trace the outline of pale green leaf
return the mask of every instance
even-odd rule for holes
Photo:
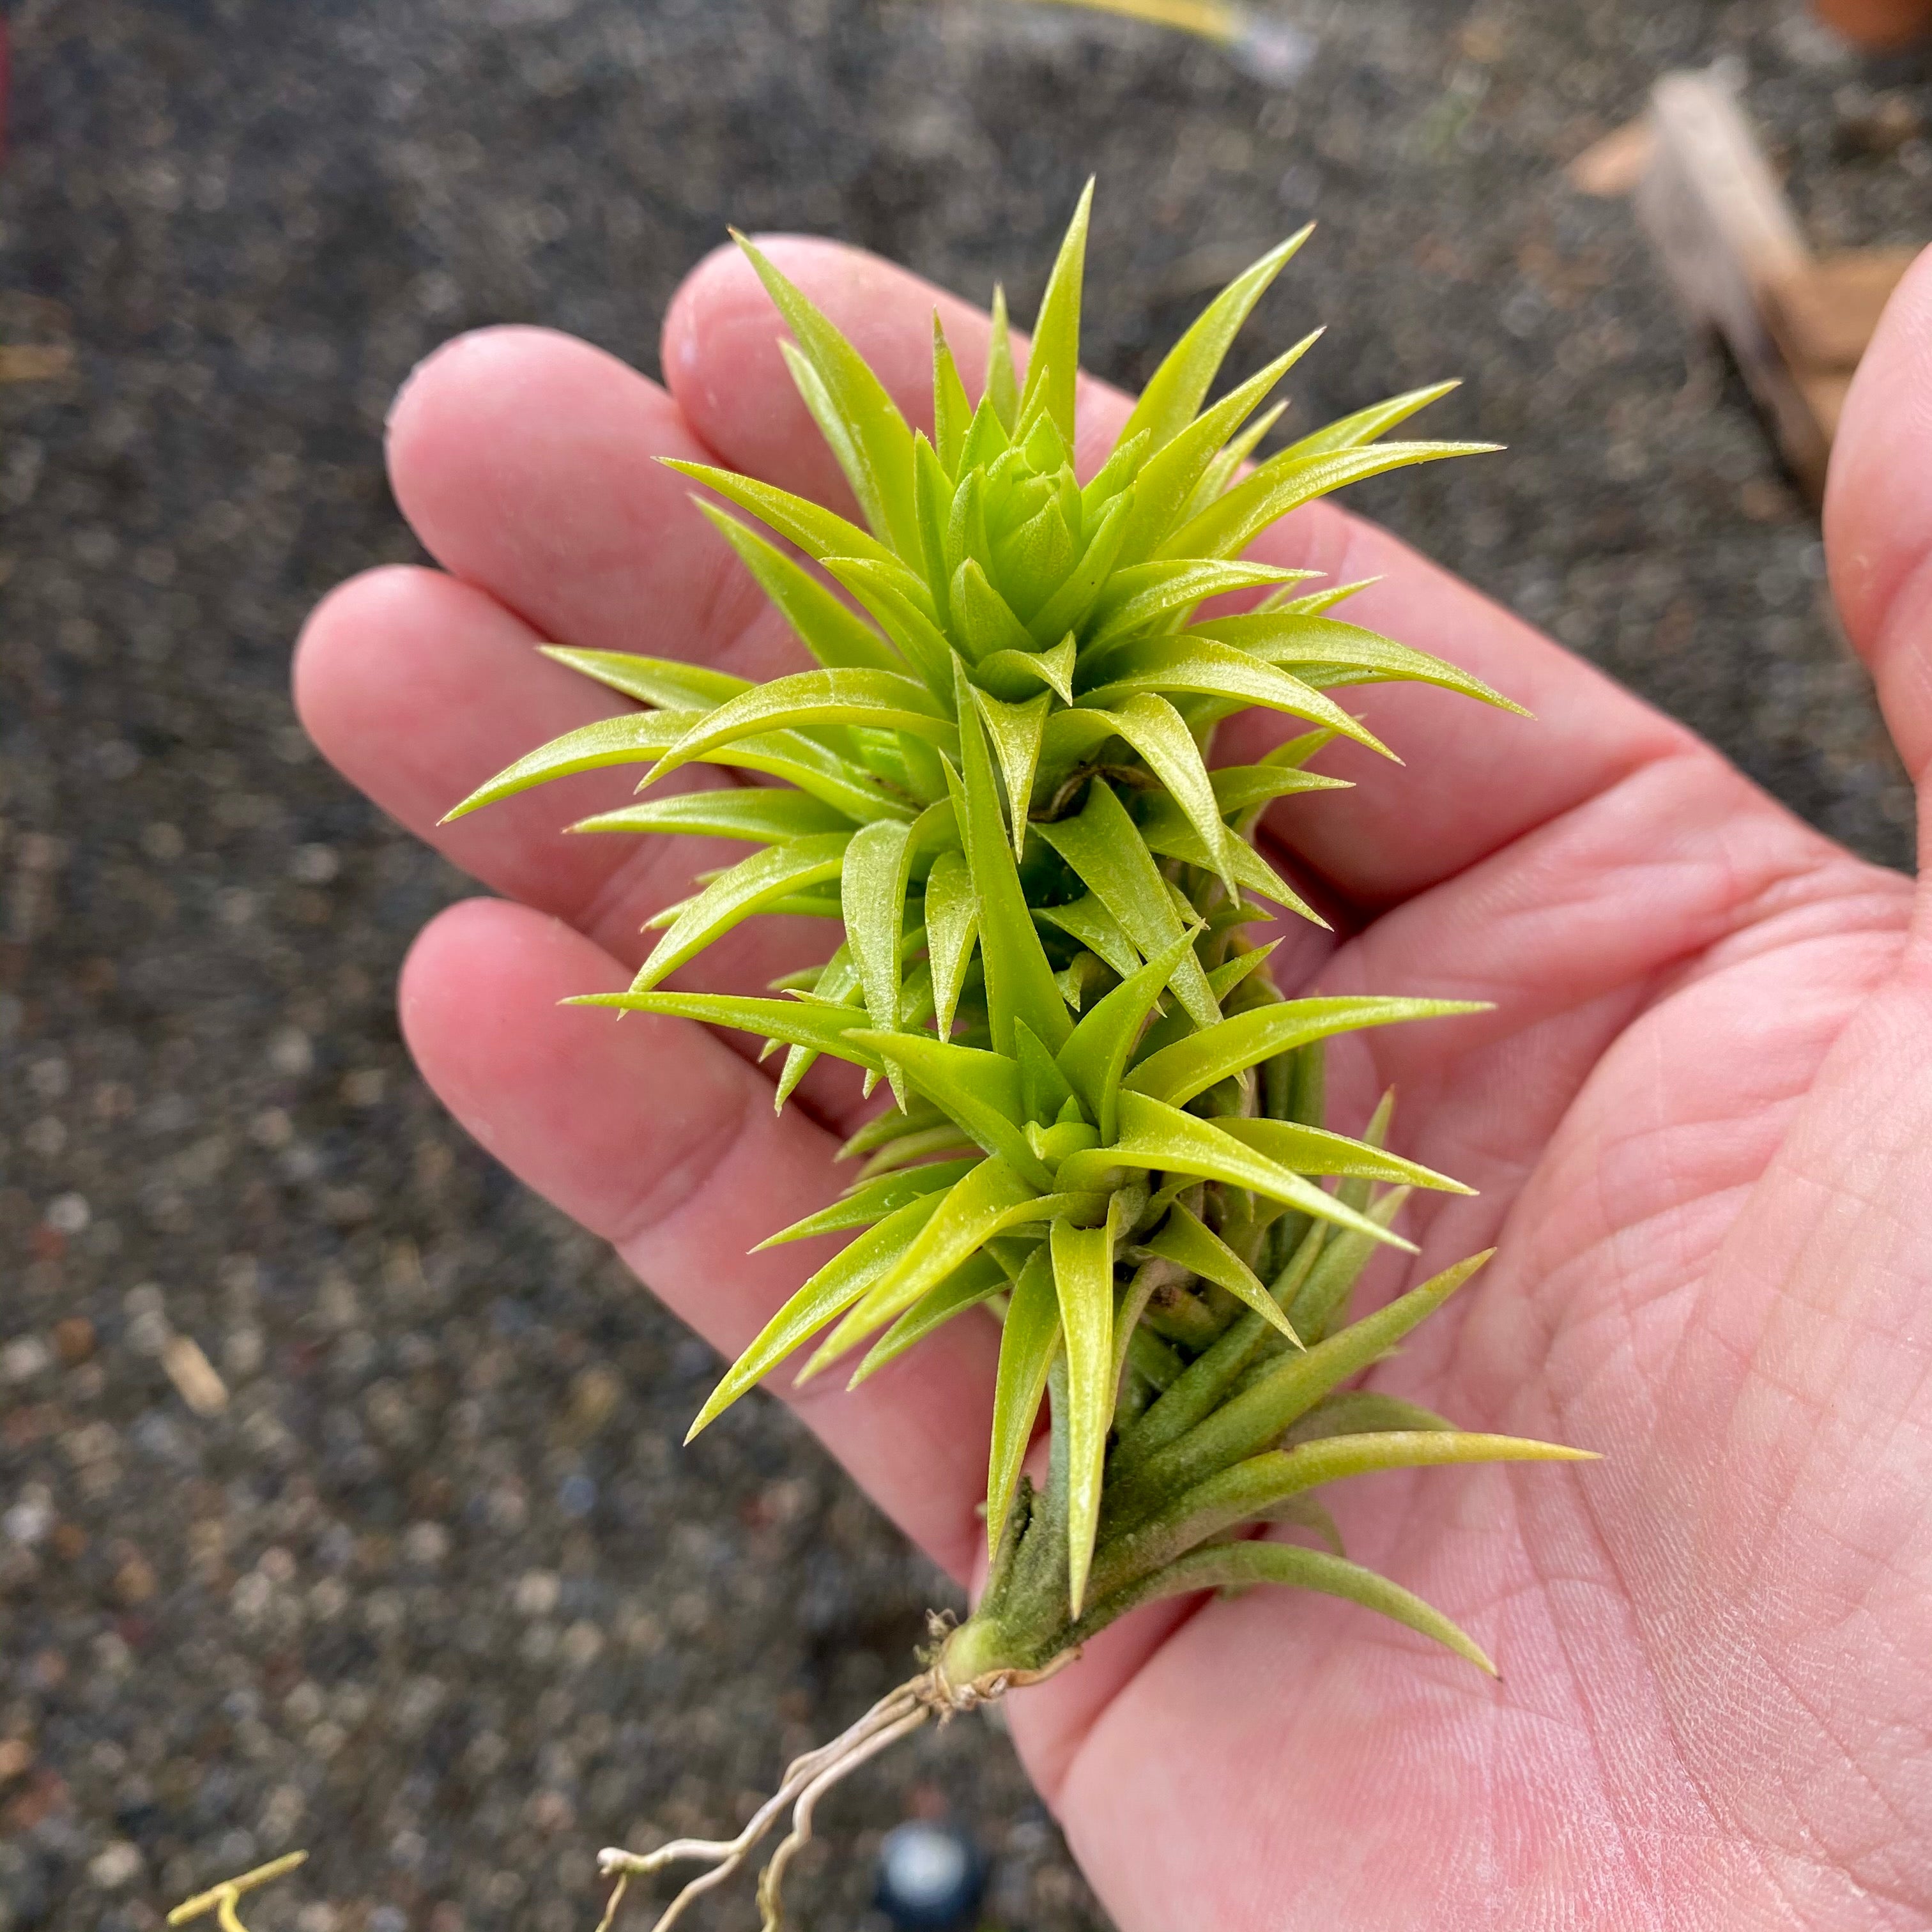
[[[1416,1404],[1377,1390],[1347,1390],[1326,1396],[1310,1409],[1283,1438],[1283,1448],[1334,1436],[1377,1432],[1431,1430],[1450,1431],[1456,1426],[1445,1418]]]
[[[1113,1145],[1072,1156],[1060,1165],[1058,1184],[1075,1192],[1101,1185],[1110,1168],[1141,1168],[1189,1175],[1245,1188],[1318,1218],[1366,1232],[1392,1246],[1413,1252],[1413,1244],[1385,1231],[1305,1179],[1258,1154],[1209,1121],[1137,1093],[1129,1085],[1120,1094],[1120,1134]]]
[[[910,581],[910,573],[898,565],[866,558],[832,556],[824,560],[824,568],[864,604],[934,695],[944,704],[952,692],[953,650],[925,606],[925,587]]]
[[[987,472],[974,467],[964,472],[956,492],[947,523],[946,558],[949,581],[968,558],[977,562],[983,572],[992,568],[991,544],[986,526],[985,506]],[[990,419],[988,406],[983,400],[975,422]]]
[[[822,584],[788,556],[718,507],[699,499],[697,506],[726,538],[821,667],[904,671],[903,658]],[[726,691],[703,701],[713,704],[735,693]],[[744,688],[744,680],[733,680],[738,689]]]
[[[1235,1463],[1176,1495],[1125,1538],[1114,1540],[1096,1577],[1096,1586],[1109,1593],[1130,1576],[1164,1566],[1185,1552],[1249,1522],[1275,1516],[1286,1500],[1336,1480],[1388,1469],[1508,1461],[1568,1461],[1594,1460],[1584,1453],[1522,1438],[1430,1430],[1333,1436],[1289,1450],[1267,1451]]]
[[[1034,637],[992,584],[979,560],[970,555],[962,562],[952,578],[949,593],[956,633],[970,662],[998,652],[1030,653],[1035,647]]]
[[[836,1161],[842,1162],[874,1150],[896,1140],[940,1124],[945,1118],[928,1102],[915,1098],[907,1104],[887,1108],[858,1127],[833,1156]]]
[[[1338,734],[1325,727],[1282,741],[1264,754],[1258,762],[1265,766],[1297,768],[1305,766],[1310,759],[1333,742]]]
[[[1116,919],[1096,895],[1090,892],[1067,904],[1033,909],[1036,920],[1052,926],[1070,936],[1100,959],[1118,976],[1126,977],[1136,971],[1142,963],[1141,954]]]
[[[966,1310],[981,1305],[1010,1286],[1007,1276],[988,1253],[982,1252],[974,1257],[901,1314],[862,1359],[848,1385],[854,1388]]]
[[[1298,1346],[1300,1342],[1289,1320],[1262,1282],[1240,1256],[1184,1206],[1176,1202],[1159,1232],[1143,1244],[1152,1252],[1176,1263],[1227,1290]]]
[[[1191,516],[1220,495],[1234,480],[1252,452],[1286,413],[1288,405],[1286,401],[1275,404],[1250,422],[1218,452],[1207,466],[1186,509]],[[1270,594],[1277,597],[1284,594],[1285,586]],[[1304,578],[1320,574],[1312,571],[1301,573]]]
[[[1298,597],[1285,590],[1272,594],[1255,606],[1255,614],[1286,613],[1305,616],[1320,616],[1348,598],[1382,580],[1378,576],[1326,586]]]
[[[1460,386],[1451,380],[1424,387],[1391,398],[1334,422],[1303,438],[1282,453],[1286,457],[1306,458],[1365,446]]]
[[[1165,697],[1145,689],[1114,702],[1104,710],[1119,732],[1160,780],[1202,841],[1211,866],[1226,885],[1231,899],[1237,896],[1240,872],[1235,843],[1226,828],[1201,749],[1186,722]]]
[[[974,686],[972,693],[991,740],[1006,787],[1016,860],[1023,852],[1034,778],[1044,728],[1053,698],[1045,692],[1021,704],[1007,704]]]
[[[950,574],[946,560],[946,543],[955,485],[937,452],[922,432],[914,433],[915,507],[921,544],[920,570],[940,615],[946,614],[946,584]]]
[[[1345,486],[1401,467],[1451,457],[1492,452],[1497,446],[1476,443],[1388,443],[1288,460],[1287,452],[1263,464],[1250,476],[1182,526],[1160,545],[1160,554],[1165,557],[1192,559],[1236,556],[1263,530],[1297,507]]]
[[[1311,223],[1266,254],[1221,291],[1168,352],[1143,390],[1120,436],[1123,443],[1144,430],[1150,435],[1151,447],[1157,448],[1177,435],[1196,417],[1235,337],[1256,304],[1314,229]]]
[[[1039,506],[1016,526],[1005,530],[997,540],[995,551],[1001,595],[1032,637],[1031,624],[1071,572],[1082,554],[1077,493],[1070,466],[1064,466],[1060,472],[1064,496],[1049,488]]]
[[[1099,470],[1081,490],[1083,524],[1090,530],[1094,518],[1128,489],[1151,446],[1151,439],[1147,431],[1139,431],[1118,442]]]
[[[1040,1189],[1050,1185],[1051,1177],[1024,1137],[1025,1114],[1017,1062],[1007,1056],[940,1040],[931,1036],[874,1030],[860,1034],[854,1043],[871,1054],[898,1063],[913,1088],[932,1103],[976,1143],[1001,1159]]]
[[[1196,1550],[1160,1571],[1135,1594],[1137,1601],[1210,1589],[1240,1588],[1263,1582],[1288,1585],[1344,1599],[1376,1612],[1429,1637],[1493,1677],[1496,1666],[1475,1642],[1444,1614],[1384,1576],[1325,1551],[1274,1542],[1241,1542]]]
[[[1037,1193],[997,1161],[988,1161],[947,1192],[938,1210],[892,1268],[874,1282],[801,1371],[801,1382],[877,1332],[967,1263],[988,1241],[1017,1227],[1050,1221],[1057,1214],[1098,1212],[1105,1208],[1105,1196]]]
[[[1058,1051],[1072,1028],[1024,897],[1001,808],[979,710],[966,695],[962,670],[958,736],[963,755],[956,802],[958,820],[979,906],[980,941],[992,1040],[1000,1051],[1011,1051],[1012,1020],[1023,1017],[1048,1048]]]
[[[1048,1249],[1043,1244],[1025,1263],[1015,1283],[1005,1319],[995,1382],[986,1501],[986,1524],[989,1555],[995,1558],[1060,1342],[1060,1309]]]
[[[1282,1354],[1271,1369],[1216,1406],[1204,1419],[1138,1464],[1116,1498],[1123,1522],[1150,1514],[1176,1495],[1272,1444],[1319,1400],[1382,1356],[1436,1310],[1490,1258],[1488,1251],[1467,1258],[1378,1310],[1299,1353]]]
[[[1037,400],[1070,446],[1075,436],[1075,399],[1080,345],[1082,297],[1084,256],[1094,185],[1090,178],[1082,194],[1060,247],[1036,319],[1028,362],[1026,382],[1018,402],[1022,418]]]
[[[1348,782],[1301,770],[1294,766],[1259,764],[1250,766],[1223,766],[1210,772],[1216,801],[1224,816],[1245,812],[1279,797],[1307,791],[1352,788]]]
[[[1174,900],[1136,824],[1109,785],[1097,776],[1090,783],[1087,802],[1076,817],[1036,824],[1036,829],[1112,914],[1143,955],[1150,957],[1168,952],[1186,932]],[[1183,1006],[1200,1026],[1212,1025],[1220,1010],[1190,946],[1178,955],[1171,982]],[[1100,945],[1083,933],[1075,934],[1103,958],[1109,956]],[[1054,908],[1048,916],[1063,919],[1068,908]]]
[[[1140,827],[1150,851],[1208,870],[1214,869],[1212,857],[1204,841],[1172,800],[1156,799],[1148,808]],[[1258,893],[1317,925],[1326,927],[1327,923],[1252,846],[1238,837],[1231,836],[1223,849],[1236,884],[1249,892]]]
[[[1138,640],[1109,652],[1101,675],[1105,681],[1082,694],[1080,703],[1095,709],[1116,708],[1135,694],[1188,693],[1219,698],[1234,708],[1258,705],[1307,718],[1385,756],[1393,756],[1379,740],[1338,704],[1300,679],[1232,645],[1203,634],[1216,626],[1200,626],[1180,636]]]
[[[1277,940],[1261,946],[1253,946],[1236,951],[1220,966],[1208,971],[1209,983],[1218,1000],[1225,1003],[1230,993],[1264,964],[1281,943]]]
[[[629,713],[592,722],[561,736],[515,761],[453,808],[441,822],[446,823],[482,807],[560,777],[622,764],[656,763],[694,724],[698,713],[659,710]]]
[[[763,1038],[773,1038],[835,1055],[869,1070],[881,1070],[881,1064],[874,1051],[850,1037],[864,1032],[867,1018],[862,1010],[794,1000],[782,1000],[660,989],[576,996],[564,1004],[656,1012],[740,1030]]]
[[[746,680],[698,664],[612,651],[588,650],[548,645],[538,647],[543,655],[638,701],[670,711],[704,711],[751,688]]]
[[[734,233],[817,376],[837,437],[833,444],[875,534],[909,559],[919,554],[914,514],[911,436],[908,425],[884,386],[845,338],[748,240]],[[826,416],[820,424],[832,437]]]
[[[1354,1177],[1391,1185],[1409,1185],[1466,1195],[1476,1192],[1460,1182],[1364,1142],[1295,1122],[1258,1118],[1222,1120],[1223,1128],[1268,1157],[1304,1174]]]
[[[1028,1126],[1048,1129],[1060,1121],[1064,1110],[1076,1096],[1053,1055],[1048,1052],[1023,1021],[1016,1021],[1014,1058],[1018,1069],[1023,1114]],[[1045,1160],[1054,1157],[1037,1137],[1030,1137]],[[1081,1113],[1076,1103],[1072,1117],[1078,1120]]]
[[[980,1163],[982,1156],[976,1155],[914,1167],[857,1184],[839,1201],[788,1226],[754,1246],[752,1252],[832,1232],[868,1226],[923,1196],[946,1189]]]
[[[1135,495],[1130,488],[1114,499],[1101,514],[1078,562],[1043,605],[1029,618],[1028,628],[1034,641],[1042,644],[1075,630],[1083,623],[1112,573],[1126,532]]]
[[[1378,679],[1427,682],[1526,716],[1524,709],[1460,668],[1354,625],[1294,611],[1279,610],[1212,620],[1196,626],[1189,635],[1235,648],[1268,664],[1348,668],[1363,674],[1357,681]]]
[[[1010,444],[1008,432],[998,415],[993,393],[988,389],[976,408],[957,471],[963,485],[971,484],[976,476],[983,482],[983,471],[1004,453]],[[950,560],[956,568],[958,560],[956,556]],[[958,500],[956,497],[956,512],[958,507]]]
[[[1148,556],[1172,527],[1183,518],[1222,448],[1292,367],[1319,338],[1318,330],[1310,334],[1176,434],[1143,464],[1134,482],[1134,508],[1122,542],[1121,554],[1129,562],[1138,563]]]
[[[798,1380],[802,1384],[912,1305],[978,1252],[986,1240],[1016,1222],[1050,1219],[1052,1208],[1036,1211],[1041,1193],[997,1157],[982,1160],[938,1198],[935,1209],[888,1268],[878,1274],[802,1369]]]
[[[973,412],[945,334],[937,308],[933,315],[934,440],[939,459],[949,475],[956,477]]]
[[[660,833],[715,837],[770,844],[851,827],[850,820],[826,803],[800,790],[760,786],[726,785],[650,799],[578,821],[568,829],[573,832]]]
[[[866,1007],[874,1027],[894,1030],[898,1026],[902,932],[914,850],[911,830],[900,821],[880,820],[853,835],[845,851],[841,874],[841,909],[848,946],[859,976]],[[896,1091],[899,1084],[894,1065],[888,1061],[886,1070]]]
[[[1082,1607],[1099,1519],[1106,1438],[1114,1405],[1112,1220],[1097,1227],[1078,1228],[1064,1218],[1053,1220],[1050,1236],[1051,1256],[1067,1364],[1067,1434],[1069,1574],[1070,1614],[1077,1618]]]
[[[939,855],[925,884],[924,920],[939,1030],[941,1037],[949,1039],[978,932],[979,910],[969,868],[963,853],[954,850]]]
[[[908,1168],[938,1156],[952,1156],[983,1151],[953,1123],[946,1120],[939,1125],[912,1133],[880,1148],[866,1160],[859,1172],[861,1180]]]
[[[710,465],[666,458],[658,459],[672,469],[734,502],[818,561],[834,556],[866,557],[887,565],[900,562],[893,552],[860,526],[813,502],[753,478]]]
[[[1070,632],[1052,650],[1035,652],[1001,650],[989,653],[976,664],[972,675],[976,686],[1011,703],[1030,699],[1044,686],[1068,704],[1072,702],[1072,679],[1076,658],[1076,642]]]
[[[1016,422],[1018,406],[1018,392],[1011,352],[1010,329],[1004,287],[996,284],[992,302],[987,363],[983,384],[982,408],[1009,434]],[[990,459],[990,455],[982,456],[974,449],[971,435],[964,460],[968,466]]]
[[[1298,1332],[1311,1342],[1324,1340],[1346,1315],[1348,1299],[1378,1244],[1356,1230],[1346,1230],[1330,1234],[1292,1296],[1282,1295]],[[1366,1219],[1384,1228],[1393,1226],[1411,1191],[1406,1186],[1394,1188],[1372,1202],[1364,1201],[1365,1188],[1359,1183],[1346,1182],[1336,1192],[1351,1205],[1360,1208]]]
[[[1178,967],[1181,953],[1192,948],[1192,936],[1184,932],[1126,977],[1082,1018],[1058,1055],[1060,1068],[1096,1123],[1102,1143],[1111,1143],[1116,1137],[1118,1096],[1121,1079],[1148,1016]]]
[[[861,722],[910,732],[950,750],[957,735],[928,688],[910,677],[890,671],[840,669],[799,673],[753,687],[694,722],[653,769],[653,779],[708,754],[736,739],[777,730]]]
[[[1270,1453],[1278,1494],[1287,1495],[1364,1474],[1401,1468],[1532,1461],[1586,1461],[1599,1460],[1591,1452],[1537,1440],[1501,1435],[1430,1428],[1336,1435],[1305,1441],[1294,1448]]]
[[[783,1306],[723,1378],[695,1419],[686,1439],[690,1441],[722,1412],[819,1330],[862,1296],[868,1288],[902,1255],[941,1205],[943,1197],[934,1194],[910,1202],[848,1244],[806,1281]]]
[[[1260,563],[1186,557],[1138,563],[1113,572],[1091,609],[1083,655],[1098,654],[1215,596],[1296,580],[1294,574]]]
[[[881,817],[914,818],[920,808],[917,802],[880,784],[872,774],[822,742],[796,731],[778,730],[737,738],[692,762],[760,772],[786,781],[835,808],[845,820],[862,824]],[[678,714],[689,725],[693,714]]]
[[[857,500],[862,515],[875,535],[888,538],[890,532],[884,496],[871,469],[866,449],[854,424],[842,416],[826,380],[807,355],[794,343],[780,339],[776,345],[796,392]]]
[[[1388,1024],[1484,1011],[1484,1003],[1375,997],[1326,996],[1270,1004],[1230,1018],[1162,1048],[1132,1069],[1125,1080],[1128,1088],[1175,1106],[1183,1105],[1216,1082],[1288,1050],[1336,1034]]]
[[[756,852],[722,874],[686,905],[640,968],[629,990],[646,992],[738,923],[802,888],[838,877],[853,833],[835,832],[815,835]]]

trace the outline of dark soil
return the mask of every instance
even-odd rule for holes
[[[1376,513],[1703,730],[1806,816],[1888,862],[1910,860],[1909,796],[1822,602],[1819,533],[1720,364],[1692,356],[1624,204],[1581,199],[1559,171],[1670,65],[1732,58],[1820,241],[1907,242],[1927,230],[1928,88],[1910,70],[1867,70],[1832,50],[1790,5],[1303,0],[1316,62],[1286,88],[1158,30],[990,0],[180,0],[165,8],[77,0],[16,10],[14,147],[0,181],[0,343],[71,344],[74,374],[0,394],[0,1931],[135,1932],[187,1892],[296,1844],[315,1858],[258,1916],[305,1932],[588,1928],[596,1847],[730,1820],[793,1749],[836,1728],[904,1670],[939,1585],[772,1404],[747,1402],[687,1453],[675,1445],[716,1366],[615,1265],[465,1142],[414,1078],[396,1037],[390,988],[409,936],[464,884],[350,794],[304,748],[284,695],[288,645],[308,606],[340,575],[414,550],[386,494],[378,448],[385,405],[414,360],[454,330],[508,317],[575,329],[646,367],[678,276],[732,221],[846,235],[976,295],[1003,274],[1028,314],[1080,180],[1097,170],[1090,362],[1132,383],[1214,284],[1312,212],[1325,225],[1262,315],[1250,362],[1320,318],[1334,326],[1295,379],[1302,424],[1448,372],[1467,379],[1436,428],[1508,441],[1510,455],[1361,492]],[[843,1796],[798,1894],[808,1924],[860,1924],[878,1832],[910,1810],[955,1808],[994,1857],[994,1917],[1039,1932],[1101,1923],[1000,1736],[975,1720],[923,1739]],[[232,1396],[206,1417],[178,1392],[182,1336],[205,1351]]]

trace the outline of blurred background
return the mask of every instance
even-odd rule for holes
[[[1826,604],[1817,524],[1722,361],[1689,338],[1625,200],[1580,194],[1565,165],[1636,113],[1665,68],[1726,62],[1817,244],[1907,244],[1932,232],[1932,96],[1922,62],[1856,56],[1792,0],[1271,0],[1243,46],[1016,0],[35,0],[12,10],[13,100],[0,184],[0,1931],[146,1932],[186,1893],[298,1844],[314,1859],[250,1915],[262,1932],[588,1932],[597,1846],[711,1828],[905,1671],[927,1607],[950,1594],[770,1402],[742,1404],[687,1452],[676,1445],[718,1365],[616,1265],[469,1144],[414,1078],[397,1040],[391,988],[410,934],[465,884],[352,796],[305,748],[285,696],[289,645],[312,601],[344,574],[418,554],[388,497],[380,456],[383,412],[412,363],[454,331],[509,319],[572,329],[650,370],[668,298],[728,222],[843,235],[981,299],[1000,275],[1028,316],[1082,178],[1100,180],[1090,263],[1088,364],[1131,386],[1221,280],[1311,214],[1323,224],[1250,328],[1240,374],[1318,320],[1330,333],[1294,376],[1295,426],[1448,374],[1466,379],[1431,430],[1508,442],[1505,458],[1390,478],[1354,500],[1699,729],[1805,816],[1878,860],[1910,862],[1909,796]],[[986,1923],[1058,1932],[1103,1924],[993,1719],[925,1734],[829,1804],[796,1897],[806,1924],[867,1927],[880,1834],[906,1817],[956,1817],[990,1861]]]

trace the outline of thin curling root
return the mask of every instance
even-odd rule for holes
[[[780,1785],[735,1838],[728,1840],[676,1840],[643,1856],[612,1846],[599,1852],[599,1871],[616,1880],[596,1932],[610,1932],[631,1880],[685,1861],[700,1861],[710,1868],[685,1885],[655,1922],[651,1932],[669,1932],[694,1900],[727,1881],[738,1870],[788,1806],[791,1826],[765,1865],[758,1889],[761,1932],[779,1932],[782,1924],[782,1889],[785,1871],[798,1852],[812,1839],[814,1812],[820,1798],[851,1773],[934,1718],[940,1720],[999,1698],[1010,1688],[1039,1681],[1078,1654],[1070,1651],[1040,1671],[1001,1670],[956,1685],[938,1665],[895,1688],[836,1738],[794,1760]]]
[[[298,1850],[220,1883],[176,1906],[167,1916],[166,1923],[171,1928],[181,1926],[213,1912],[222,1932],[248,1932],[238,1913],[241,1896],[297,1868],[306,1861],[308,1852]]]

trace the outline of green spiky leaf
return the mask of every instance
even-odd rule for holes
[[[1259,817],[1280,799],[1311,814],[1339,782],[1307,769],[1322,748],[1346,739],[1390,754],[1336,694],[1370,681],[1433,686],[1448,698],[1518,708],[1459,667],[1327,614],[1354,590],[1242,556],[1275,518],[1352,482],[1485,446],[1384,440],[1442,388],[1414,391],[1343,418],[1256,461],[1313,333],[1210,403],[1235,332],[1306,234],[1273,250],[1215,298],[1159,368],[1110,452],[1076,453],[1086,195],[1049,277],[1022,383],[996,292],[982,395],[974,406],[935,316],[929,439],[824,314],[752,243],[742,245],[788,327],[779,348],[866,526],[757,478],[682,461],[710,520],[819,665],[758,682],[675,658],[551,647],[552,658],[648,709],[586,726],[531,753],[460,802],[458,813],[602,766],[637,764],[638,798],[575,830],[723,838],[754,848],[652,914],[658,938],[631,992],[583,1001],[744,1030],[769,1058],[780,1106],[822,1054],[892,1078],[896,1104],[856,1130],[841,1153],[860,1163],[844,1196],[770,1236],[765,1246],[850,1233],[727,1374],[698,1426],[800,1346],[815,1342],[800,1379],[861,1347],[860,1382],[975,1306],[1002,1315],[987,1497],[994,1573],[971,1622],[982,1681],[1041,1666],[1136,1600],[1178,1590],[1289,1580],[1354,1598],[1478,1654],[1432,1610],[1330,1552],[1237,1541],[1244,1526],[1291,1520],[1340,1545],[1310,1487],[1371,1469],[1558,1453],[1455,1434],[1440,1419],[1345,1384],[1438,1305],[1474,1262],[1350,1324],[1349,1300],[1413,1187],[1459,1188],[1391,1148],[1387,1100],[1358,1138],[1330,1131],[1324,1115],[1323,1042],[1340,1033],[1474,1009],[1441,998],[1286,998],[1242,928],[1275,906],[1320,921],[1253,843]],[[664,990],[743,920],[772,912],[830,922],[822,955],[774,982],[784,999]],[[1219,724],[1258,705],[1311,727],[1249,766],[1216,768]],[[1021,1464],[1049,1388],[1054,1432],[1046,1484],[1016,1510]],[[770,782],[655,790],[686,764]],[[1260,592],[1244,615],[1198,616],[1205,601]]]

